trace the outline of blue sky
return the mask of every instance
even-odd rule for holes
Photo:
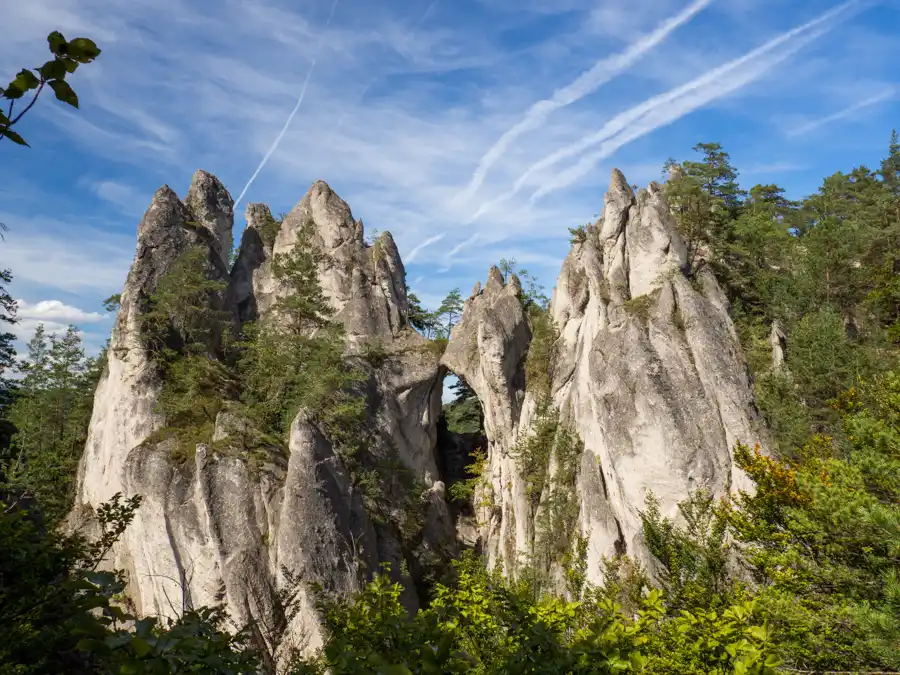
[[[53,329],[71,321],[81,327],[92,350],[103,344],[112,324],[99,302],[120,290],[134,253],[137,224],[154,191],[165,182],[183,196],[196,168],[215,172],[237,198],[281,131],[307,80],[303,101],[282,139],[243,197],[234,228],[239,239],[246,202],[265,201],[275,213],[289,210],[316,179],[327,180],[368,228],[393,232],[405,259],[410,286],[429,305],[436,306],[447,291],[458,285],[465,295],[500,257],[515,258],[551,289],[568,246],[568,227],[588,222],[599,212],[611,167],[621,168],[632,184],[657,179],[666,157],[686,158],[697,141],[720,141],[731,154],[746,188],[760,181],[780,183],[796,198],[815,191],[823,176],[864,163],[874,167],[886,151],[890,129],[900,125],[899,1],[769,0],[351,0],[2,0],[5,29],[0,51],[0,73],[9,80],[20,67],[44,62],[49,31],[93,38],[104,51],[100,59],[71,76],[82,106],[74,111],[47,97],[17,127],[34,147],[0,146],[0,220],[11,228],[0,248],[0,266],[12,268],[24,334],[42,320]]]

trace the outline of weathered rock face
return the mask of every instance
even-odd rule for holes
[[[435,459],[436,424],[440,413],[441,368],[427,341],[406,325],[405,271],[391,236],[385,233],[370,247],[363,242],[362,223],[353,220],[349,207],[322,182],[317,182],[280,226],[263,205],[250,204],[240,253],[230,274],[224,265],[231,243],[231,199],[216,178],[198,171],[184,204],[167,186],[158,191],[139,228],[137,255],[124,290],[102,381],[97,390],[87,446],[80,465],[73,524],[90,525],[97,507],[116,493],[143,496],[143,503],[109,563],[128,571],[130,596],[138,613],[171,616],[186,606],[202,606],[224,601],[237,625],[256,620],[267,629],[258,636],[275,655],[283,656],[291,646],[313,648],[320,643],[319,620],[304,584],[288,617],[278,595],[291,582],[285,572],[342,594],[354,590],[382,562],[390,562],[398,579],[402,568],[408,568],[406,603],[417,606],[413,583],[418,572],[453,551],[452,530]],[[141,318],[158,283],[190,245],[208,250],[208,278],[228,282],[228,291],[215,299],[216,309],[232,313],[235,324],[265,319],[279,295],[286,292],[272,273],[273,257],[290,251],[300,226],[306,224],[328,263],[321,264],[318,278],[347,334],[348,355],[369,378],[361,385],[368,404],[368,442],[363,462],[398,461],[410,475],[412,484],[383,485],[387,498],[416,509],[425,528],[412,535],[374,517],[329,437],[301,410],[282,445],[246,445],[252,431],[236,406],[228,407],[217,417],[214,436],[186,460],[174,459],[170,440],[157,442],[153,433],[166,423],[155,407],[163,382],[143,339]],[[367,357],[376,344],[378,359]]]
[[[115,494],[144,496],[143,504],[109,562],[129,572],[129,593],[139,613],[172,616],[183,608],[225,602],[236,624],[257,621],[259,641],[278,659],[291,647],[314,648],[321,642],[319,618],[303,585],[290,612],[281,602],[293,574],[339,593],[352,592],[384,561],[406,582],[406,603],[417,606],[416,581],[456,552],[453,523],[444,495],[445,480],[458,480],[463,456],[436,458],[442,379],[447,369],[463,377],[481,399],[489,449],[482,493],[477,500],[477,533],[468,521],[457,536],[480,547],[487,559],[513,575],[522,559],[535,559],[537,521],[549,511],[554,480],[566,473],[577,514],[561,541],[587,537],[589,576],[596,583],[601,557],[622,550],[644,558],[639,515],[649,489],[658,497],[664,515],[675,516],[677,503],[700,487],[718,494],[747,485],[730,452],[735,443],[757,441],[756,417],[743,360],[724,296],[709,270],[688,270],[687,256],[658,185],[635,194],[616,170],[600,222],[586,229],[565,259],[550,309],[556,333],[538,332],[522,305],[520,280],[492,268],[485,286],[476,285],[442,357],[409,325],[404,266],[389,233],[368,246],[348,206],[324,182],[317,182],[281,223],[262,204],[250,204],[239,254],[230,272],[225,266],[231,246],[232,200],[216,177],[198,171],[184,203],[166,186],[157,192],[139,227],[137,253],[123,293],[79,471],[73,523],[91,524],[97,507]],[[351,463],[306,410],[299,411],[286,438],[263,442],[234,400],[215,419],[214,431],[187,457],[175,458],[171,442],[154,433],[166,424],[156,405],[165,382],[148,349],[143,319],[159,283],[190,246],[202,249],[205,275],[228,289],[209,297],[212,309],[231,317],[231,329],[250,322],[279,321],[275,303],[290,291],[273,272],[278,256],[289,254],[301,236],[319,250],[318,281],[346,335],[346,357],[365,375],[357,393],[366,399],[366,451]],[[539,491],[522,466],[522,445],[545,422],[547,409],[558,411],[557,427],[572,430],[584,444],[574,471],[565,473],[558,455],[546,457]],[[528,380],[539,341],[553,344],[540,389]],[[373,512],[371,488],[358,480],[361,471],[383,468],[377,490],[384,502]],[[210,335],[209,357],[223,359],[222,335]],[[172,325],[168,335],[175,349],[187,339]]]
[[[700,487],[719,495],[736,488],[749,488],[746,478],[732,460],[731,449],[737,442],[755,443],[759,435],[752,396],[740,347],[720,288],[709,270],[688,270],[685,251],[659,187],[655,183],[635,196],[620,172],[614,170],[602,217],[572,248],[563,265],[550,309],[558,332],[549,395],[562,420],[576,432],[585,445],[576,486],[579,504],[578,531],[588,539],[588,571],[596,583],[601,557],[621,551],[644,557],[639,514],[649,490],[659,499],[664,516],[676,517],[678,502]],[[533,431],[536,403],[525,382],[523,357],[529,349],[529,329],[518,299],[518,281],[512,278],[505,286],[498,270],[492,269],[484,290],[477,286],[452,337],[443,362],[472,386],[485,408],[486,432],[490,442],[489,463],[494,505],[482,515],[482,536],[489,558],[511,568],[520,557],[534,552],[534,513],[526,495],[516,445]]]
[[[210,231],[214,237],[214,248],[221,258],[223,265],[227,263],[233,244],[233,201],[229,193],[216,177],[199,169],[194,175],[185,203],[192,215],[195,222]]]

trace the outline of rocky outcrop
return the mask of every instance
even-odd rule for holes
[[[664,516],[677,517],[677,504],[700,487],[720,495],[737,488],[749,488],[746,478],[732,460],[731,449],[737,442],[754,443],[760,436],[743,358],[724,295],[708,269],[689,269],[685,250],[658,184],[635,195],[620,172],[614,171],[600,221],[584,230],[565,259],[549,310],[558,333],[550,366],[550,404],[584,444],[577,481],[578,531],[588,539],[588,574],[598,581],[601,557],[624,551],[644,557],[639,514],[649,490],[659,499]],[[477,393],[485,409],[486,432],[490,441],[488,463],[494,503],[482,516],[482,538],[489,557],[510,569],[523,556],[534,555],[534,504],[527,499],[518,447],[533,431],[538,400],[526,379],[523,358],[530,348],[528,323],[518,299],[520,288],[515,277],[505,283],[498,270],[492,268],[485,289],[476,286],[444,357],[445,366],[464,377]]]
[[[225,265],[231,246],[231,199],[215,177],[199,171],[184,202],[167,186],[158,191],[139,226],[137,254],[124,289],[103,378],[97,390],[86,449],[80,465],[73,525],[91,527],[97,507],[117,493],[144,497],[134,522],[114,550],[111,564],[128,572],[130,597],[138,613],[172,616],[186,607],[225,603],[235,624],[256,623],[258,638],[280,659],[290,647],[313,648],[321,642],[319,619],[306,589],[311,581],[342,595],[354,589],[383,562],[389,562],[396,577],[407,583],[406,603],[416,607],[415,579],[453,552],[452,528],[434,455],[442,380],[438,357],[424,339],[406,325],[407,306],[404,268],[391,235],[385,233],[373,245],[364,244],[362,223],[354,220],[348,206],[324,183],[319,181],[280,224],[263,205],[250,204],[239,254],[230,273]],[[173,454],[173,441],[154,433],[166,425],[157,403],[163,384],[161,370],[148,348],[144,323],[150,297],[187,248],[199,247],[208,254],[207,278],[227,284],[227,291],[210,299],[217,311],[232,315],[235,328],[249,321],[268,321],[275,300],[288,292],[275,277],[272,264],[278,255],[290,253],[301,228],[323,254],[318,279],[347,335],[347,356],[365,376],[359,390],[367,404],[367,444],[354,469],[374,471],[389,462],[394,478],[380,486],[387,500],[373,516],[371,500],[326,433],[301,409],[284,439],[264,440],[241,413],[239,401],[227,402],[216,420],[214,432],[186,457]],[[284,606],[285,592],[297,577],[302,580],[290,608]],[[224,358],[216,335],[209,358]]]
[[[194,175],[185,203],[193,217],[193,222],[202,226],[213,234],[215,251],[220,255],[223,264],[227,264],[233,245],[233,201],[229,193],[216,177],[199,169]]]
[[[512,572],[518,560],[518,554],[527,550],[528,528],[531,517],[526,515],[524,493],[525,487],[513,456],[526,400],[525,359],[531,339],[531,328],[519,297],[522,288],[514,275],[507,284],[499,269],[491,267],[484,289],[478,283],[465,304],[461,320],[454,329],[442,361],[451,371],[464,378],[478,396],[484,410],[484,425],[490,448],[484,486],[475,501],[489,505],[481,508],[483,550],[490,565],[503,563],[507,572]]]
[[[724,295],[708,269],[693,269],[658,185],[634,193],[619,172],[614,172],[601,219],[578,235],[562,267],[547,320],[525,308],[520,280],[493,267],[483,288],[477,283],[443,354],[409,326],[405,270],[390,233],[366,244],[362,224],[326,183],[318,181],[281,222],[263,204],[250,204],[238,257],[229,271],[233,201],[216,177],[198,171],[184,202],[166,186],[157,192],[139,226],[137,252],[124,289],[80,467],[73,524],[96,525],[96,509],[116,493],[145,499],[109,563],[128,572],[128,592],[138,613],[173,616],[184,608],[225,602],[235,624],[255,623],[256,639],[278,661],[293,647],[311,649],[321,643],[320,622],[306,584],[313,581],[338,594],[351,593],[384,561],[406,588],[404,600],[411,609],[418,604],[417,584],[456,553],[459,538],[513,575],[522,560],[548,560],[550,578],[560,581],[559,565],[537,554],[540,524],[558,507],[556,485],[565,476],[566,511],[574,505],[577,517],[559,520],[554,545],[569,547],[579,535],[588,539],[588,576],[599,582],[600,558],[620,550],[644,557],[639,514],[649,490],[658,497],[664,515],[675,516],[677,503],[700,487],[719,494],[747,485],[730,452],[735,443],[757,441],[757,423],[743,359]],[[299,410],[284,438],[266,436],[243,414],[239,393],[223,394],[223,405],[188,452],[176,453],[158,404],[165,372],[150,349],[145,321],[160,283],[189,249],[200,250],[204,275],[220,289],[208,295],[209,310],[227,319],[220,330],[207,332],[201,354],[229,369],[235,356],[226,349],[243,325],[281,321],[277,302],[292,292],[275,271],[300,241],[314,248],[317,280],[345,336],[345,358],[361,374],[353,390],[365,403],[365,442],[360,453],[346,456],[309,410]],[[488,457],[474,507],[455,525],[444,486],[459,479],[472,439],[438,437],[442,379],[448,370],[460,375],[477,394],[483,408]],[[188,329],[172,319],[161,334],[169,351],[186,350]],[[524,471],[524,447],[543,444]],[[436,448],[453,445],[454,457],[436,457]]]
[[[787,342],[787,336],[781,329],[777,320],[772,322],[769,338],[769,342],[771,349],[772,370],[775,372],[780,372],[784,369],[785,353]]]

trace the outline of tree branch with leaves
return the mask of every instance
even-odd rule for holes
[[[91,39],[80,37],[68,42],[60,32],[54,30],[47,38],[49,48],[54,57],[37,68],[21,70],[6,88],[0,88],[0,96],[3,100],[0,110],[0,140],[7,137],[16,144],[28,146],[28,144],[18,132],[12,129],[35,104],[45,87],[52,89],[57,99],[74,107],[79,108],[79,101],[75,92],[66,80],[66,76],[75,72],[79,65],[92,62],[102,52]],[[27,94],[34,92],[26,104]]]

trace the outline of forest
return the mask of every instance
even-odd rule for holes
[[[794,202],[778,184],[742,185],[725,148],[714,142],[698,143],[693,157],[666,161],[664,191],[694,270],[710,268],[726,293],[772,453],[740,444],[733,453],[756,487],[723,500],[699,490],[681,505],[677,522],[663,517],[651,494],[640,515],[654,565],[651,571],[626,554],[605,559],[602,585],[585,583],[584,555],[568,551],[565,593],[553,592],[525,567],[512,579],[486,566],[471,550],[434,574],[425,605],[411,615],[401,601],[402,588],[384,569],[352,598],[312,587],[328,638],[320,650],[280,661],[267,651],[258,626],[233,626],[222,606],[188,608],[176,619],[133,616],[122,601],[126,574],[101,565],[141,508],[141,496],[112,498],[99,513],[100,532],[89,538],[65,528],[96,389],[107,356],[87,357],[76,326],[54,335],[39,327],[19,355],[9,329],[0,340],[0,674],[83,673],[300,673],[666,674],[883,673],[900,671],[900,138],[892,132],[879,167],[859,166],[825,177],[817,192]],[[360,370],[343,354],[343,333],[332,320],[316,275],[317,251],[299,244],[295,252],[275,260],[275,276],[293,290],[275,309],[284,319],[278,326],[249,324],[224,346],[220,361],[206,358],[211,334],[225,329],[204,299],[220,292],[189,251],[160,284],[141,317],[144,340],[167,383],[157,402],[177,456],[210,434],[209,420],[225,406],[240,407],[266,438],[282,436],[301,407],[327,429],[361,482],[378,483],[362,462],[361,400],[351,392]],[[13,103],[48,86],[60,101],[78,106],[66,76],[101,53],[90,40],[53,34],[48,39],[53,59],[38,70],[24,70],[1,93],[10,110],[0,114],[0,153],[28,152],[14,128]],[[529,386],[539,392],[555,338],[544,287],[510,260],[499,267],[525,280],[521,296],[534,336],[528,357]],[[462,312],[463,298],[455,288],[438,308],[426,308],[410,293],[409,324],[441,350]],[[443,424],[456,432],[476,435],[484,430],[480,403],[462,379],[443,411]],[[17,322],[12,269],[0,271],[0,321],[8,328]],[[454,501],[473,500],[483,467],[475,456],[465,479],[449,487]],[[595,235],[591,227],[562,223],[575,244]],[[175,315],[187,339],[174,350],[166,328]],[[119,298],[111,297],[105,309],[116,312]],[[289,614],[293,594],[288,588],[283,599]]]

